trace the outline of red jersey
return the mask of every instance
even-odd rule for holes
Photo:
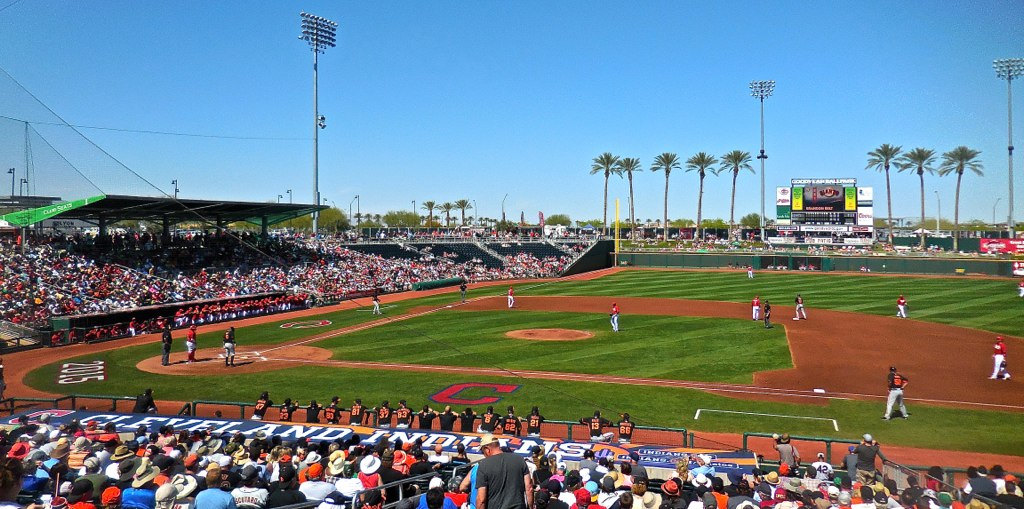
[[[186,341],[194,343],[196,340],[196,333],[194,330],[190,329],[186,332]]]
[[[514,294],[514,290],[511,286],[508,291],[508,295],[511,296],[515,295]]]
[[[900,297],[897,301],[897,305],[903,306],[906,305],[906,299],[902,297]]]
[[[1021,288],[1024,288],[1024,281],[1023,279],[1021,282],[1020,281],[1018,286]]]
[[[761,303],[760,299],[758,298],[754,298],[752,301],[752,307],[760,307]]]
[[[614,315],[618,315],[619,313],[619,308],[617,305],[613,305],[612,308],[612,314]]]
[[[1005,344],[1002,342],[997,342],[994,347],[994,355],[1003,355],[1005,356],[1007,352]]]

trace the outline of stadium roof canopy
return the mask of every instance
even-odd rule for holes
[[[105,198],[53,215],[53,219],[77,219],[86,221],[110,223],[123,220],[142,220],[160,223],[166,221],[172,224],[186,222],[207,221],[222,224],[243,221],[261,225],[265,219],[268,225],[311,214],[315,210],[323,210],[329,207],[309,204],[246,202],[218,200],[181,199],[119,195],[106,195]]]

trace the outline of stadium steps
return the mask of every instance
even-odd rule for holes
[[[4,350],[37,346],[41,344],[42,333],[33,329],[26,327],[7,321],[0,321],[0,349]]]

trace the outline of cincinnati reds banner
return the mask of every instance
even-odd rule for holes
[[[470,454],[478,454],[479,434],[414,429],[376,428],[356,426],[315,425],[248,420],[210,419],[198,417],[105,413],[59,409],[33,411],[25,414],[31,422],[46,412],[51,415],[50,425],[58,425],[76,420],[82,423],[94,421],[102,428],[108,423],[115,423],[119,433],[134,433],[141,425],[153,430],[165,425],[173,426],[175,430],[209,430],[215,435],[240,433],[250,437],[261,431],[269,435],[279,435],[285,442],[304,438],[314,442],[346,439],[356,433],[365,445],[372,445],[382,440],[412,442],[422,437],[425,450],[440,444],[446,452],[455,453],[457,445],[462,444]],[[616,461],[629,459],[629,452],[636,451],[640,457],[640,464],[647,467],[673,469],[679,459],[691,459],[698,453],[712,456],[712,464],[719,473],[739,472],[749,474],[756,465],[756,458],[751,451],[722,451],[653,445],[596,443],[544,438],[498,436],[502,445],[525,457],[534,446],[541,446],[546,453],[560,454],[564,460],[575,461],[582,459],[585,450],[593,450],[597,458],[608,457]],[[14,415],[0,423],[9,428],[16,426],[21,415]]]

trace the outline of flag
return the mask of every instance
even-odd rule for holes
[[[543,212],[538,212],[539,218],[539,224],[541,228],[543,228],[545,224],[545,217]]]
[[[521,215],[520,224],[521,226],[525,226],[525,212],[523,211],[521,211]]]

